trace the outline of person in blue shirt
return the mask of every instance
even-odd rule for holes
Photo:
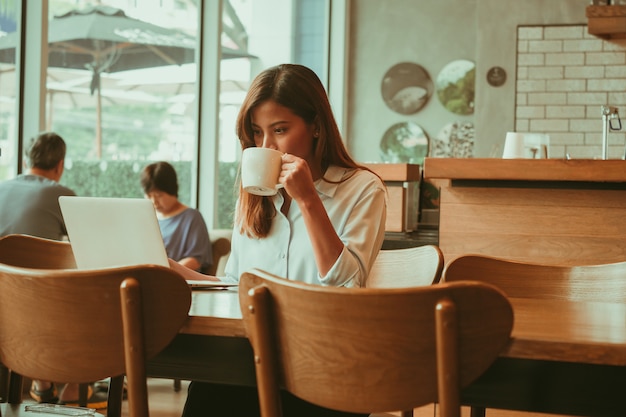
[[[163,161],[147,165],[141,172],[140,181],[145,197],[151,200],[156,210],[158,221],[168,258],[169,258],[192,270],[204,273],[212,264],[212,256],[210,236],[205,222],[202,215],[199,211],[184,204],[178,198],[178,183],[176,171],[171,164]]]
[[[231,251],[223,277],[208,277],[225,281],[238,281],[241,274],[250,268],[259,268],[288,279],[323,285],[354,287],[363,286],[383,242],[386,216],[386,188],[379,177],[353,160],[344,145],[323,85],[312,70],[302,65],[284,64],[264,70],[254,80],[240,109],[237,124],[237,133],[242,149],[256,146],[275,149],[283,153],[279,182],[284,186],[275,196],[261,196],[249,194],[240,187],[233,229]],[[230,386],[192,381],[182,417],[227,416],[258,416],[260,412],[256,388]],[[282,397],[284,415],[296,417],[309,416],[347,416],[352,414],[326,409],[306,402],[284,391]],[[188,279],[200,279],[171,262],[170,265]]]

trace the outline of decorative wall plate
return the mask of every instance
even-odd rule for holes
[[[457,60],[451,62],[444,67],[437,76],[436,85],[437,96],[445,108],[453,113],[461,115],[469,115],[474,113],[475,73],[475,66],[474,62],[467,60]]]
[[[385,133],[380,143],[381,158],[385,162],[422,164],[429,151],[429,139],[421,127],[415,123],[411,122],[398,123],[390,127]]]
[[[430,156],[435,157],[468,158],[473,156],[475,133],[474,125],[470,122],[455,121],[446,125],[440,130],[435,138],[431,140],[431,147]]]
[[[506,82],[507,75],[505,70],[500,67],[496,66],[489,69],[486,76],[487,81],[491,86],[498,87],[502,85]]]
[[[423,67],[417,64],[408,62],[404,62],[395,65],[387,71],[382,81],[381,88],[382,97],[389,108],[394,111],[401,114],[413,114],[419,111],[427,102],[432,95],[434,90],[434,86],[429,74]]]

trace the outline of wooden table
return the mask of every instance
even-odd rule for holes
[[[463,404],[515,410],[590,416],[626,416],[626,304],[588,303],[523,299],[511,299],[516,314],[512,342],[493,366],[480,378],[463,392]],[[149,375],[157,377],[176,378],[243,385],[255,385],[252,350],[245,336],[236,290],[194,292],[190,318],[181,333],[165,351],[149,364]]]

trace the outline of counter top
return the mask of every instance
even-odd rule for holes
[[[577,159],[568,160],[562,159],[510,159],[488,158],[425,158],[423,170],[425,179],[481,180],[526,181],[570,181],[626,183],[626,160],[609,160]]]
[[[462,159],[426,158],[424,169],[424,176],[440,186],[439,245],[447,262],[458,256],[469,254],[480,254],[525,262],[564,265],[589,265],[626,261],[626,223],[622,220],[626,207],[626,160],[492,159]]]

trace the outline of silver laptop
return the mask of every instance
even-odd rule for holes
[[[78,269],[92,269],[144,264],[154,264],[164,266],[169,266],[166,252],[160,231],[154,207],[151,201],[141,198],[116,198],[61,196],[59,202]]]
[[[92,269],[147,264],[154,264],[169,267],[168,259],[153,204],[148,199],[60,196],[59,202],[78,269]],[[186,279],[187,283],[195,290],[223,289],[238,285],[234,283],[227,283],[216,281],[192,280]]]

